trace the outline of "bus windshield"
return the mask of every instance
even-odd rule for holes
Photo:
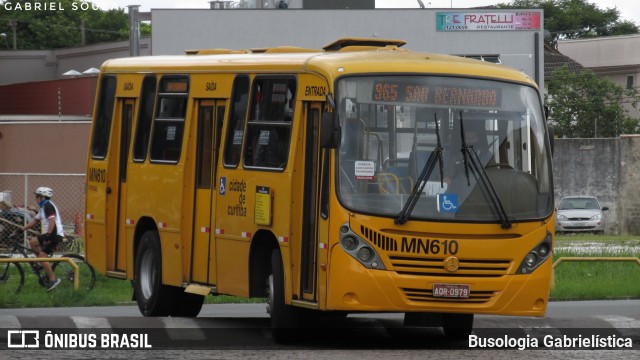
[[[341,121],[342,135],[338,158],[337,191],[342,204],[353,211],[369,214],[395,217],[402,211],[409,196],[419,184],[422,189],[414,206],[408,215],[409,219],[423,220],[497,222],[506,217],[508,222],[540,219],[549,216],[553,208],[551,172],[545,125],[538,94],[534,88],[519,84],[470,78],[427,76],[372,76],[368,77],[346,77],[339,80],[336,96]],[[423,183],[415,184],[424,172],[427,163],[435,164]],[[436,162],[427,160],[438,152],[439,137],[442,151]]]

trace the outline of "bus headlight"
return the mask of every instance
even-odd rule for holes
[[[366,268],[371,269],[386,269],[380,257],[372,246],[353,232],[347,223],[342,225],[340,228],[340,244],[342,249]]]
[[[538,257],[535,253],[531,252],[525,257],[524,262],[527,267],[532,268],[537,264]]]
[[[366,246],[362,246],[358,251],[357,255],[359,259],[363,262],[368,262],[374,257],[374,253],[372,249]]]
[[[546,237],[544,238],[542,242],[532,249],[525,256],[517,270],[517,274],[527,274],[532,272],[545,261],[548,259],[551,254],[552,242],[552,237],[550,233],[547,233]]]
[[[550,251],[550,244],[543,242],[540,246],[539,248],[539,252],[540,256],[545,257],[545,258],[549,255]]]
[[[358,241],[352,236],[346,236],[341,239],[341,243],[344,249],[348,251],[352,251],[356,249],[358,246]]]

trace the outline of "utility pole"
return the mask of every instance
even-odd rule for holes
[[[8,27],[9,25],[12,29],[13,35],[13,50],[17,50],[17,20],[13,19],[12,19],[8,21]]]
[[[86,45],[85,30],[85,20],[83,19],[81,19],[81,23],[79,29],[80,29],[81,41],[81,46],[82,46]]]
[[[140,32],[138,15],[140,6],[138,5],[128,5],[129,23],[129,31],[130,53],[130,57],[140,56]]]

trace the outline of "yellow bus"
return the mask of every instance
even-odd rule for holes
[[[472,330],[474,314],[544,316],[552,277],[551,256],[554,232],[551,146],[539,90],[526,74],[504,66],[460,57],[403,50],[403,40],[350,38],[338,40],[321,49],[282,47],[241,51],[218,49],[188,51],[185,55],[114,59],[103,64],[98,82],[86,178],[86,257],[91,264],[109,277],[132,280],[136,302],[144,316],[197,316],[207,294],[266,298],[275,340],[282,340],[308,314],[346,314],[356,312],[401,312],[410,324],[437,323],[450,336],[467,336]]]

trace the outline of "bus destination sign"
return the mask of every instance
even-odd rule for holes
[[[372,100],[376,102],[389,103],[424,104],[452,106],[495,107],[501,105],[501,93],[499,88],[483,88],[471,87],[421,84],[397,81],[375,81],[373,87]]]

